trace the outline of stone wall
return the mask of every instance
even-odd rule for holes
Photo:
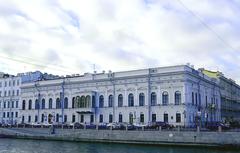
[[[56,140],[77,141],[106,142],[125,143],[148,144],[157,144],[186,145],[211,146],[222,146],[220,147],[229,146],[235,146],[240,147],[240,132],[186,132],[180,131],[182,132],[176,131],[135,131],[103,130],[96,130],[62,129],[56,129],[56,134],[52,135],[49,134],[49,129],[24,128],[20,128],[16,129],[12,128],[13,129],[0,129],[0,135],[3,135],[18,138],[43,139],[48,140]]]

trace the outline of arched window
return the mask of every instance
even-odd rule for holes
[[[86,96],[85,102],[85,106],[84,104],[85,108],[90,108],[91,104],[91,98],[88,94],[88,96]]]
[[[75,97],[73,97],[72,100],[72,108],[75,108],[76,107],[75,102]]]
[[[42,99],[42,106],[41,104],[43,110],[44,108],[45,110],[45,99]]]
[[[128,96],[128,105],[129,107],[133,107],[134,105],[134,97],[132,93],[131,92]]]
[[[28,109],[31,110],[32,108],[32,100],[29,100],[28,105]]]
[[[37,98],[35,101],[35,109],[39,109],[39,102]]]
[[[157,96],[155,92],[152,92],[151,95],[151,106],[156,106],[157,104]]]
[[[85,96],[81,96],[80,101],[80,108],[86,108],[86,100]]]
[[[168,91],[167,93],[166,91],[162,93],[162,104],[164,105],[168,105],[169,101],[168,95]]]
[[[181,92],[180,91],[176,91],[175,94],[175,105],[180,105],[181,103]]]
[[[120,94],[118,96],[118,107],[123,107],[123,96],[124,95]]]
[[[144,106],[145,104],[145,97],[144,93],[140,93],[139,96],[139,106]]]
[[[109,95],[108,101],[108,105],[109,107],[113,107],[113,95]]]
[[[56,101],[56,109],[60,109],[61,107],[61,103],[60,98],[57,98]]]
[[[123,122],[122,118],[123,118],[121,113],[119,113],[119,123],[122,123]]]
[[[22,102],[22,110],[25,110],[25,104],[26,106],[25,102],[26,103],[24,99]],[[4,103],[5,105],[5,102]]]
[[[49,109],[52,109],[52,98],[50,98],[49,101]]]
[[[104,96],[102,94],[99,98],[99,108],[103,108],[104,106]]]
[[[67,109],[68,107],[68,98],[66,96],[64,99],[64,108]]]
[[[76,108],[80,108],[80,103],[81,99],[80,96],[77,96],[75,99],[75,106]]]

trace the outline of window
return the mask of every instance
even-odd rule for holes
[[[181,92],[180,91],[176,91],[175,94],[175,105],[180,105],[181,103]]]
[[[19,90],[17,90],[17,96],[19,96]]]
[[[75,97],[73,97],[72,100],[72,108],[75,108]]]
[[[7,82],[5,80],[5,87],[7,87]]]
[[[8,105],[8,108],[10,108],[10,102],[8,100],[8,104],[7,102]]]
[[[205,104],[206,102],[205,106],[207,109],[208,101],[208,97],[206,95],[205,100]]]
[[[176,113],[176,123],[180,123],[181,121],[181,114],[180,113]]]
[[[61,103],[60,98],[57,98],[56,101],[56,109],[60,109],[61,107]]]
[[[109,114],[109,123],[112,123],[113,121],[113,115],[111,114]]]
[[[99,122],[102,123],[103,121],[103,115],[101,113],[99,117]]]
[[[192,105],[194,105],[194,92],[192,92]]]
[[[6,102],[4,102],[4,108],[6,108]]]
[[[163,105],[168,105],[169,102],[167,101],[169,101],[168,98],[169,100],[168,95],[168,91],[167,93],[166,91],[162,93],[162,101]]]
[[[14,116],[14,112],[11,112],[11,118],[15,117]]]
[[[15,91],[13,89],[12,94],[13,97],[15,95]]]
[[[41,117],[41,121],[43,124],[44,120],[44,114],[42,114]]]
[[[15,116],[17,119],[18,115],[18,112],[15,112]]]
[[[152,114],[152,122],[156,122],[156,114]]]
[[[64,123],[68,122],[67,121],[67,115],[64,115]]]
[[[31,120],[31,116],[28,116],[28,121],[30,124]]]
[[[166,113],[164,113],[164,122],[167,123],[168,123],[168,114]]]
[[[35,122],[38,122],[38,117],[39,116],[35,115]]]
[[[109,107],[113,107],[113,95],[109,95],[108,104]]]
[[[96,99],[94,95],[92,97],[92,108],[95,108],[96,106]]]
[[[199,106],[201,106],[201,94],[199,92]]]
[[[157,97],[155,92],[154,92],[152,93],[151,94],[151,106],[156,106],[157,102]]]
[[[134,105],[134,97],[132,93],[131,92],[128,96],[128,105],[129,107],[133,107]]]
[[[99,98],[99,108],[103,108],[104,106],[104,98],[102,94]]]
[[[42,99],[42,109],[45,109],[45,99]]]
[[[3,118],[7,117],[6,116],[6,113],[4,111],[3,113]]]
[[[144,114],[140,114],[140,122],[143,123],[144,123]]]
[[[22,123],[26,122],[25,121],[25,117],[23,115],[22,117]]]
[[[16,108],[18,108],[18,101],[16,101]]]
[[[66,96],[64,99],[64,108],[67,109],[68,107],[68,98]]]
[[[72,118],[72,123],[74,123],[76,119],[76,117],[73,113]]]
[[[197,93],[195,93],[195,97],[196,107],[198,104],[198,97]]]
[[[5,90],[4,92],[4,96],[6,97],[7,96],[7,92]]]
[[[14,108],[14,101],[13,102],[12,100],[11,105],[12,103],[11,108]]]
[[[59,122],[59,114],[56,114],[56,122]]]
[[[25,110],[25,100],[23,100],[22,105],[22,110]],[[4,103],[5,105],[5,102]]]
[[[132,124],[133,124],[133,114],[131,112],[129,115],[129,123]]]
[[[94,121],[94,116],[95,115],[91,114],[90,119],[90,123],[93,123]]]
[[[17,80],[17,86],[19,86],[19,80]]]
[[[49,109],[52,109],[52,98],[50,98],[49,101]]]
[[[122,123],[122,114],[120,112],[119,117],[119,123]]]
[[[84,115],[81,114],[80,118],[80,122],[83,123],[84,121]]]
[[[119,94],[118,99],[118,107],[123,107],[123,95],[121,94]]]
[[[139,106],[144,106],[145,104],[145,97],[144,93],[140,93],[139,96]]]
[[[15,86],[15,80],[13,80],[13,86]]]

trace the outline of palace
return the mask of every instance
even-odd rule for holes
[[[221,121],[220,88],[216,81],[199,71],[188,65],[180,65],[178,66],[162,67],[137,70],[120,72],[86,73],[83,75],[76,75],[22,84],[21,89],[21,97],[20,122],[27,123],[61,123],[68,124],[76,122],[85,123],[100,123],[123,122],[143,124],[156,121],[162,121],[167,122],[176,126],[193,126],[197,124],[203,124],[208,121]]]
[[[92,124],[119,122],[125,122],[133,124],[148,124],[149,122],[162,121],[177,126],[185,126],[189,127],[199,125],[203,125],[207,122],[225,121],[233,120],[240,121],[240,87],[233,80],[225,78],[223,74],[219,72],[214,72],[203,69],[196,70],[191,65],[179,65],[175,66],[163,67],[118,72],[86,73],[83,75],[68,75],[65,77],[51,75],[37,71],[28,73],[21,73],[16,76],[0,73],[0,124],[15,124],[19,123],[36,124],[69,124],[77,122],[81,123]]]

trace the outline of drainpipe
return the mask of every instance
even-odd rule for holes
[[[61,116],[62,120],[62,125],[64,122],[64,99],[65,95],[64,97],[65,93],[64,94],[65,90],[64,87],[65,83],[65,79],[64,77],[62,84],[61,85],[62,89],[62,93],[60,93],[61,103],[61,108],[62,118]]]
[[[37,106],[38,112],[37,123],[39,123],[40,107],[40,101],[41,97],[40,94],[40,90],[37,85],[37,82],[35,82],[35,85],[34,85],[38,93],[38,101]],[[39,83],[38,82],[38,84],[39,84]]]
[[[148,123],[150,123],[151,119],[151,95],[150,97],[151,94],[151,90],[150,92],[151,88],[151,84],[150,86],[151,80],[150,82],[151,76],[151,69],[148,69],[148,79],[147,77],[148,81]]]

